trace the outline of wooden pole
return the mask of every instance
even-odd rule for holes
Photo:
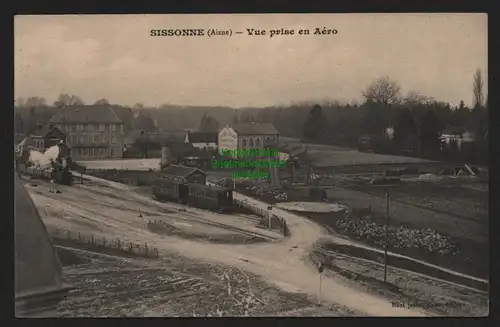
[[[271,209],[268,209],[268,224],[269,230],[273,229],[270,227],[272,227],[271,223],[272,215]]]
[[[321,304],[322,300],[322,273],[320,273],[319,276],[319,304]]]
[[[388,281],[387,280],[387,260],[388,240],[388,230],[389,210],[389,203],[390,199],[389,190],[388,188],[386,191],[386,209],[385,226],[385,230],[384,259],[384,282]]]

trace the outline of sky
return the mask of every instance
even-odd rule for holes
[[[472,85],[474,73],[478,68],[482,70],[485,87],[487,91],[487,14],[320,14],[146,15],[62,15],[16,16],[14,26],[15,97],[41,96],[51,103],[62,93],[76,94],[89,104],[100,98],[105,98],[112,103],[133,106],[136,102],[155,107],[161,104],[230,106],[235,107],[283,105],[301,101],[337,100],[341,102],[362,102],[361,92],[373,81],[382,76],[388,76],[399,83],[403,93],[416,92],[456,105],[462,100],[469,106],[473,101]],[[151,29],[180,29],[185,28],[210,29],[231,30],[232,36],[151,36]],[[269,30],[282,28],[295,31],[294,35],[269,36]],[[313,35],[316,28],[337,29],[336,35]],[[245,29],[265,29],[268,34],[264,36],[249,36]],[[298,35],[300,29],[310,29],[311,35]]]

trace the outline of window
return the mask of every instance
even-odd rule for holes
[[[116,137],[117,136],[111,136],[111,143],[114,144],[115,144],[117,140]]]
[[[111,130],[112,132],[116,132],[116,125],[115,124],[111,124]]]
[[[90,157],[94,157],[95,155],[95,150],[96,149],[92,148],[88,151],[90,152],[89,155]]]
[[[88,156],[88,149],[84,148],[86,149],[83,149],[83,156],[86,157]]]
[[[269,145],[270,143],[270,137],[266,137],[265,140],[265,145]]]
[[[102,157],[104,156],[103,152],[103,148],[99,148],[99,156]]]
[[[242,143],[243,147],[246,147],[247,143],[246,139],[243,139]]]
[[[71,124],[67,124],[66,127],[66,132],[70,132],[70,134],[73,130],[72,125]]]
[[[123,133],[123,129],[124,125],[122,124],[120,125],[121,133]]]
[[[255,146],[254,145],[253,139],[250,139],[249,142],[249,146],[251,147]]]
[[[260,139],[256,139],[256,143],[255,141],[256,147],[260,147]]]
[[[80,136],[79,139],[79,144],[85,144],[85,141],[84,136]]]
[[[104,144],[107,140],[107,139],[106,135],[102,135],[102,141]]]
[[[111,148],[110,151],[110,156],[113,157],[115,156],[115,153],[114,148]]]
[[[83,124],[77,124],[77,130],[80,132],[82,132],[84,128],[83,129]]]
[[[99,131],[102,131],[100,132],[105,131],[105,124],[99,124]]]

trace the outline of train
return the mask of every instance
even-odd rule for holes
[[[32,150],[19,151],[16,156],[15,163],[15,170],[19,175],[23,174],[35,178],[53,181],[58,184],[71,185],[73,181],[73,175],[70,170],[72,163],[71,158],[66,150],[66,145],[61,143],[51,147],[43,153]]]
[[[40,169],[35,167],[23,167],[23,165],[19,165],[17,169],[17,173],[29,176],[32,178],[37,178],[50,181],[53,181],[58,184],[65,185],[71,185],[73,181],[73,175],[69,169],[67,168],[44,169]]]
[[[230,213],[233,211],[233,190],[230,188],[213,186],[196,183],[191,183],[181,179],[176,179],[164,176],[158,176],[153,185],[153,195],[156,200],[163,201],[170,201],[219,212]]]

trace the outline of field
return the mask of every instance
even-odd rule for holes
[[[74,287],[65,301],[61,302],[57,310],[59,317],[190,317],[261,316],[284,316],[303,311],[312,316],[349,316],[355,314],[348,309],[335,306],[319,307],[305,295],[284,292],[264,282],[254,275],[246,273],[242,270],[195,261],[172,254],[158,263],[144,260],[130,259],[65,248],[58,248],[59,255],[64,265],[64,274],[66,281]]]
[[[394,164],[408,164],[431,163],[432,161],[419,158],[380,154],[360,152],[356,150],[352,149],[329,145],[307,144],[307,151],[309,158],[314,166],[321,167],[334,167],[355,165]]]

